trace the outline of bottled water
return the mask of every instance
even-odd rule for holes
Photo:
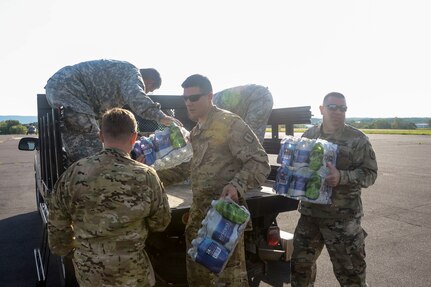
[[[140,140],[136,140],[134,146],[133,145],[133,150],[135,154],[136,157],[140,157],[138,156],[142,155],[141,141]]]
[[[171,144],[174,149],[178,149],[184,147],[186,144],[183,133],[182,133],[180,128],[174,122],[170,127],[170,138]]]
[[[287,194],[291,180],[292,180],[293,172],[291,169],[291,167],[282,165],[278,169],[276,177],[275,186],[274,188],[278,194],[284,195]]]
[[[310,155],[310,159],[309,168],[314,171],[318,171],[323,164],[324,147],[320,142],[316,142],[311,151]]]
[[[214,209],[210,209],[206,217],[202,223],[202,227],[199,231],[198,236],[207,236],[221,244],[230,251],[233,249],[238,239],[239,232],[238,229],[240,225],[226,219],[219,213]]]
[[[296,148],[298,141],[298,139],[292,136],[286,136],[281,142],[281,146],[280,151],[277,157],[277,163],[282,164],[288,166],[292,165],[293,158],[294,156],[294,152]]]
[[[173,150],[173,149],[170,138],[170,128],[166,128],[164,129],[155,131],[154,138],[154,145],[156,148],[156,156],[157,158],[161,158],[165,156],[170,152]]]
[[[311,150],[314,144],[314,140],[311,140],[303,138],[297,145],[297,146],[294,153],[294,160],[293,165],[301,167],[302,166],[308,166],[310,155]]]
[[[307,167],[301,167],[303,168],[298,168],[293,175],[292,178],[289,189],[288,194],[295,197],[302,196],[305,194],[307,184],[311,176],[311,173]]]
[[[140,141],[142,153],[144,154],[145,158],[145,164],[150,165],[151,165],[155,162],[156,158],[156,153],[155,153],[153,141],[151,139],[144,136],[142,136]]]
[[[232,201],[224,200],[217,200],[219,201],[213,202],[215,210],[217,210],[222,216],[231,221],[238,224],[242,224],[243,223],[248,219],[250,215],[248,211],[244,208],[239,206],[239,205]]]
[[[320,194],[321,184],[322,179],[317,172],[313,172],[310,179],[309,180],[306,187],[305,196],[310,199],[314,200],[318,199]]]
[[[189,249],[188,254],[197,262],[201,264],[207,268],[212,272],[217,274],[221,272],[226,264],[229,258],[229,251],[224,247],[220,244],[213,240],[207,237],[200,240],[192,240],[192,246],[194,242],[198,246]]]
[[[196,238],[192,240],[192,246],[187,252],[190,257],[195,261],[201,264],[211,271],[218,274],[223,270],[234,249],[242,235],[247,224],[250,219],[250,214],[245,207],[240,206],[228,198],[212,201],[211,206],[205,217],[199,230]]]

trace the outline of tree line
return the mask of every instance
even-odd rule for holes
[[[347,119],[346,122],[351,125],[359,129],[399,129],[414,130],[418,128],[415,123],[410,121],[399,118],[392,119],[377,119],[355,120],[351,120]],[[4,121],[0,121],[0,135],[13,134],[27,134],[31,126],[37,127],[37,123],[26,124],[22,124],[16,120],[6,120]],[[431,128],[431,119],[428,119],[428,128]]]
[[[15,120],[7,120],[3,121],[0,121],[0,135],[15,134],[26,134],[29,132],[29,128],[32,126],[37,126],[37,123],[28,124],[21,124],[19,121]]]
[[[418,128],[416,124],[413,122],[399,118],[395,118],[393,119],[374,119],[366,121],[348,120],[346,122],[351,125],[359,129],[399,129],[414,130]],[[428,123],[428,128],[430,128],[431,126],[431,119],[429,119],[427,123]]]

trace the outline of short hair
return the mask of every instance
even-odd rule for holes
[[[101,129],[104,135],[105,136],[111,138],[117,138],[125,140],[129,138],[132,133],[137,132],[137,122],[133,113],[125,109],[119,108],[112,108],[103,114],[101,124]]]
[[[161,82],[162,82],[160,74],[156,69],[152,68],[145,68],[139,70],[143,79],[148,79],[153,80],[154,87],[155,89],[159,89],[161,86]]]
[[[199,87],[202,93],[212,93],[212,86],[210,80],[206,77],[202,75],[198,74],[195,74],[190,76],[181,84],[182,88]]]
[[[325,104],[327,101],[329,97],[335,97],[333,98],[344,99],[345,101],[345,96],[343,94],[336,92],[330,92],[332,93],[328,93],[324,98],[323,103]]]

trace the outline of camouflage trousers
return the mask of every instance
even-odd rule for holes
[[[268,88],[258,85],[245,85],[224,90],[215,94],[213,98],[213,103],[218,107],[235,113],[241,117],[250,127],[256,135],[261,143],[263,143],[268,120],[272,110],[273,104],[273,98]]]
[[[101,151],[103,147],[99,137],[99,126],[94,116],[76,112],[70,109],[65,109],[64,114],[64,122],[61,128],[63,146],[65,149],[68,159],[68,163],[70,164],[82,158],[92,155]]]
[[[204,266],[192,260],[190,256],[186,255],[186,262],[188,286],[193,287],[203,287],[218,286],[222,287],[226,286],[237,287],[248,287],[248,281],[246,267],[244,243],[244,238],[242,237],[238,243],[227,264],[224,270],[218,275],[211,272]],[[192,247],[191,242],[193,239],[197,237],[198,231],[201,226],[201,223],[206,214],[205,208],[202,209],[192,205],[188,222],[186,229],[186,242],[187,250]]]
[[[318,218],[301,215],[294,234],[294,248],[291,261],[291,287],[305,287],[314,286],[316,275],[316,261],[325,245],[327,249],[333,266],[334,273],[341,286],[361,287],[368,286],[366,282],[366,274],[365,247],[364,240],[367,234],[361,226],[361,218],[345,219],[332,219]]]
[[[83,243],[75,251],[72,259],[75,271],[76,278],[80,287],[94,287],[98,286],[111,287],[117,286],[132,287],[150,287],[155,285],[155,281],[154,272],[149,258],[146,252],[142,249],[140,250],[133,248],[133,243],[123,242],[124,248],[118,248],[119,243],[114,241],[109,241],[95,244]]]

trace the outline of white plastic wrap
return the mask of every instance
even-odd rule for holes
[[[148,137],[141,137],[140,140],[137,140],[134,146],[134,151],[137,156],[144,155],[145,159],[144,163],[148,164],[157,170],[172,168],[180,164],[191,160],[193,153],[191,143],[188,141],[189,133],[184,127],[178,127],[181,132],[182,140],[180,137],[180,142],[183,142],[184,144],[179,143],[178,138],[174,142],[175,148],[172,144],[172,127],[166,127],[165,129],[156,131]],[[178,134],[174,135],[178,137]]]
[[[196,238],[192,240],[192,246],[188,251],[188,255],[195,261],[206,267],[210,271],[217,274],[222,272],[238,242],[242,235],[247,224],[250,219],[250,214],[244,206],[240,206],[227,197],[226,199],[214,200],[206,216],[202,222],[202,227],[198,230],[198,234]]]
[[[284,195],[296,199],[321,204],[331,204],[332,188],[325,183],[325,177],[330,173],[326,163],[331,162],[335,167],[338,147],[337,145],[322,139],[317,139],[297,138],[292,136],[288,136],[282,140],[279,154],[277,160],[281,165],[278,170],[274,190],[279,194]]]

